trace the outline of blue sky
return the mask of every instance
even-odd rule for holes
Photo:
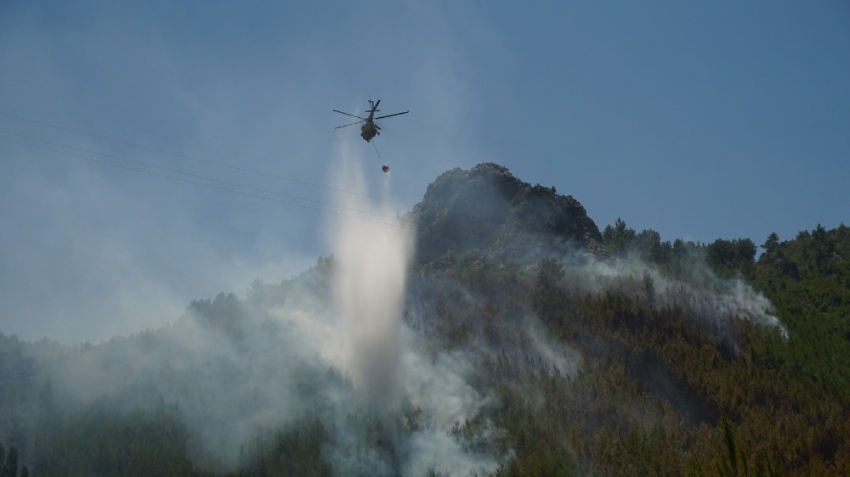
[[[830,228],[850,221],[850,5],[845,2],[418,2],[122,2],[0,1],[0,221],[0,301],[0,331],[27,339],[51,338],[65,342],[96,341],[171,322],[191,300],[210,297],[221,291],[242,293],[254,277],[274,283],[305,268],[330,250],[324,231],[333,216],[308,208],[330,200],[327,188],[343,149],[360,159],[374,195],[389,180],[391,199],[411,204],[420,200],[428,184],[444,170],[490,161],[505,165],[520,179],[553,187],[578,199],[601,229],[620,217],[635,229],[653,228],[666,240],[681,238],[703,241],[749,237],[759,244],[774,230],[785,240],[820,223]],[[202,177],[295,196],[294,206],[109,165],[91,159],[131,166],[128,160]],[[346,119],[330,110],[363,111],[369,98],[382,99],[382,113],[410,110],[410,114],[385,121],[377,144],[383,159],[351,129],[333,130]],[[126,142],[269,174],[260,175],[132,146]],[[379,171],[383,161],[392,167],[390,179]],[[49,127],[9,115],[67,128]]]

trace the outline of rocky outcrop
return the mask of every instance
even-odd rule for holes
[[[513,176],[507,168],[493,163],[482,163],[468,170],[456,168],[442,174],[429,186],[423,199],[409,214],[418,225],[416,250],[418,264],[427,264],[451,251],[461,253],[473,250],[479,250],[498,260],[534,261],[542,256],[559,256],[579,251],[598,256],[607,255],[599,230],[579,202],[572,197],[557,194],[555,189],[526,183]]]

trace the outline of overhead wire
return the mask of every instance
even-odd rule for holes
[[[175,176],[163,173],[112,162],[67,151],[54,149],[0,136],[0,140],[54,153],[78,158],[132,171],[191,184],[198,185],[212,189],[316,211],[403,229],[413,225],[425,224],[422,219],[409,219],[404,217],[394,216],[316,201],[285,194],[279,195],[328,207],[335,207],[353,212],[361,213],[384,219],[389,219],[391,222],[364,217],[310,205],[275,198],[190,179]],[[207,180],[230,186],[240,187],[266,193],[275,193],[257,188],[227,181],[223,181],[196,174],[188,173],[106,154],[74,147],[51,141],[32,138],[14,133],[0,130],[1,134],[11,134],[31,140],[41,141],[55,146],[68,148],[113,159],[143,167],[148,167],[167,172],[176,173],[199,179]],[[458,236],[464,236],[482,238],[487,238],[491,235],[467,230],[462,230],[457,226],[442,230]],[[502,239],[512,245],[504,246],[508,249],[533,253],[537,251],[529,248],[521,241],[510,239]],[[539,244],[536,249],[545,248],[556,250],[552,247]]]
[[[11,135],[34,141],[38,141],[56,146],[75,150],[141,166],[209,181],[229,186],[237,187],[255,191],[313,203],[323,206],[348,210],[354,212],[377,216],[385,218],[395,218],[387,215],[346,206],[319,201],[311,199],[306,199],[298,196],[241,184],[236,182],[217,179],[197,174],[160,166],[154,165],[139,161],[68,145],[63,144],[48,140],[36,138],[7,131],[0,129],[0,133]],[[1,139],[33,147],[39,147],[30,144],[0,137]],[[39,148],[41,149],[56,153],[67,154],[67,152],[44,148]],[[69,154],[75,157],[79,157],[85,159],[92,159],[87,157],[73,154]],[[96,161],[102,163],[114,165],[107,161]],[[172,177],[170,176],[161,175],[167,177]],[[134,168],[130,170],[138,170]]]
[[[173,176],[153,171],[146,170],[135,167],[128,166],[64,151],[56,150],[11,139],[0,137],[1,140],[51,152],[70,156],[92,161],[111,166],[159,177],[175,180],[186,183],[198,185],[209,188],[264,200],[303,208],[344,217],[354,218],[388,226],[399,226],[396,224],[348,214],[332,210],[329,210],[314,206],[283,200],[248,192],[232,189],[225,187]],[[380,214],[365,212],[364,213],[381,216]],[[386,215],[382,216],[395,219],[397,218]]]
[[[155,147],[106,136],[50,123],[43,121],[7,113],[0,111],[0,115],[10,118],[73,133],[126,145],[159,153],[190,160],[258,175],[315,187],[342,193],[364,197],[380,201],[393,203],[413,208],[416,204],[401,201],[385,197],[381,197],[363,193],[297,179],[234,165],[188,155]],[[482,222],[497,223],[489,219],[461,212],[447,212],[450,214]],[[376,145],[372,142],[379,159],[382,159]],[[62,146],[72,148],[72,146]]]
[[[133,171],[201,186],[213,189],[274,202],[385,225],[403,228],[416,224],[424,224],[421,219],[410,219],[309,199],[287,194],[186,172],[99,152],[20,134],[0,129],[0,133],[16,136],[22,138],[112,159],[140,166],[221,184],[216,185],[125,165],[65,151],[48,148],[0,136],[1,140],[51,152],[71,156]],[[188,159],[252,173],[333,190],[338,192],[361,196],[384,201],[407,205],[407,203],[361,193],[284,177],[172,152],[63,127],[0,112],[1,115],[72,132]],[[538,243],[535,251],[525,247],[522,241],[503,238],[503,242],[515,243],[504,248],[532,253],[542,248],[557,250],[553,247]],[[236,187],[266,194],[275,195],[318,205],[313,206],[229,188],[224,186]],[[389,220],[394,222],[387,222],[325,209],[317,206],[330,207]],[[477,233],[469,230],[463,231],[455,226],[455,230],[444,230],[459,235],[487,238],[491,235]],[[457,212],[450,212],[446,215],[457,215],[501,226],[501,222]]]
[[[395,203],[412,207],[414,204],[383,197],[374,196],[354,191],[346,190],[334,187],[279,175],[271,173],[197,157],[185,154],[114,138],[87,132],[16,115],[0,112],[2,116],[43,126],[113,142],[172,156],[217,166],[291,182],[331,190],[342,193],[362,196],[377,200]]]

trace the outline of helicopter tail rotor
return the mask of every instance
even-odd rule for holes
[[[379,105],[381,100],[380,99],[375,101],[369,99],[370,106],[370,110],[369,113],[373,115],[376,112],[380,110],[378,109],[377,109]]]

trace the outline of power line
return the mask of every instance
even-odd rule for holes
[[[169,168],[150,164],[140,161],[124,158],[117,156],[59,143],[48,140],[36,138],[7,131],[0,129],[0,133],[11,135],[34,141],[38,141],[60,147],[75,150],[141,166],[209,181],[229,186],[237,187],[273,195],[309,202],[328,207],[334,207],[360,213],[393,219],[394,217],[384,214],[363,210],[341,205],[328,203],[311,199],[307,199],[293,195],[245,185],[230,181],[222,180]],[[39,147],[25,143],[1,138],[13,142],[34,147]],[[43,148],[42,149],[57,153],[63,153],[65,152]],[[98,161],[103,163],[112,164],[106,161]],[[89,159],[86,157],[74,155],[74,156]]]
[[[337,192],[365,197],[375,200],[403,205],[411,208],[417,205],[406,202],[338,188],[251,169],[183,154],[137,143],[123,140],[66,127],[16,115],[0,112],[2,116],[39,125],[126,145],[203,163],[268,177],[330,190]],[[448,214],[462,217],[482,222],[487,222],[495,224],[500,223],[489,219],[475,216],[461,212],[448,212]],[[112,156],[39,139],[29,138],[38,141],[46,142],[67,148],[79,150],[108,157]],[[379,159],[382,159],[376,145],[372,142]],[[6,132],[11,135],[26,137],[18,134]],[[191,175],[187,173],[179,172],[177,173]],[[148,167],[158,167],[149,165]],[[239,186],[249,188],[247,186]]]
[[[185,154],[170,151],[154,147],[105,136],[66,127],[2,112],[0,112],[0,115],[10,118],[52,128],[126,145],[159,153],[203,163],[268,177],[330,190],[343,193],[362,196],[377,200],[395,203],[411,207],[415,205],[405,202],[337,188],[330,186],[319,184],[243,167],[196,157]]]
[[[4,138],[0,139],[56,153],[69,155],[135,171],[172,179],[238,194],[329,213],[389,225],[405,227],[417,221],[387,215],[340,205],[327,203],[269,190],[167,168],[62,144],[9,132],[4,133],[101,156],[159,170],[214,182],[226,186],[237,187],[266,194],[270,194],[311,203],[326,207],[332,207],[362,214],[403,222],[401,225],[377,221],[311,206],[304,205],[237,190],[139,169],[66,152],[54,150]],[[14,119],[126,145],[203,163],[282,180],[373,199],[413,207],[415,204],[315,183],[210,160],[123,140],[66,127],[16,115],[0,112],[0,115]],[[501,222],[460,212],[446,212],[446,215],[456,216],[501,226]],[[485,237],[485,235],[457,229],[456,233],[462,235]],[[514,240],[503,238],[506,242],[521,243]],[[373,144],[378,155],[377,147]]]
[[[214,182],[221,185],[217,185],[139,168],[60,150],[54,149],[0,136],[1,140],[58,154],[62,154],[111,166],[173,180],[273,202],[336,215],[404,229],[412,225],[425,224],[422,219],[408,219],[322,202],[244,185],[168,168],[75,147],[54,142],[0,130],[0,133],[8,134],[53,145],[113,159],[139,166]],[[387,222],[304,204],[298,203],[234,189],[225,186],[238,187],[259,192],[277,195],[326,207],[334,207],[354,212],[391,220],[394,222]],[[527,242],[502,237],[503,248],[530,253],[538,252],[541,248],[561,253],[562,250],[543,244],[538,244],[535,250],[527,247]],[[443,231],[452,233],[456,236],[464,236],[484,238],[490,238],[490,235],[461,230],[458,226],[443,228]],[[514,243],[505,247],[504,242]],[[501,224],[494,221],[488,221],[495,224]]]
[[[198,185],[209,188],[279,203],[346,217],[354,218],[385,225],[400,226],[395,224],[347,214],[327,209],[274,198],[197,181],[139,168],[115,163],[70,152],[52,149],[0,136],[0,140],[15,143],[29,147],[88,160],[115,167],[192,184]],[[300,198],[296,196],[289,196],[297,199],[329,206],[334,205]],[[401,220],[384,215],[348,208],[358,212]],[[217,180],[192,174],[188,175],[214,181]],[[234,185],[251,189],[251,187],[234,184]],[[144,164],[146,167],[158,167]],[[343,206],[335,206],[341,208],[347,208]]]

